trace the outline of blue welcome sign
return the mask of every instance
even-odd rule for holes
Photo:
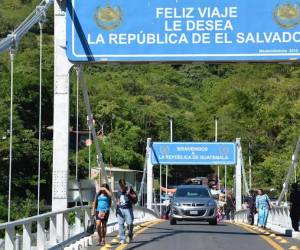
[[[67,0],[67,54],[70,61],[78,62],[95,61],[99,62],[180,61],[275,61],[298,60],[300,55],[300,0],[200,0],[104,0]]]
[[[151,159],[152,164],[173,165],[236,165],[236,143],[206,143],[184,142],[153,142],[152,146]]]

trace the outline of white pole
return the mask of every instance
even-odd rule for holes
[[[39,22],[40,34],[40,52],[39,71],[39,133],[38,152],[38,188],[37,201],[38,199],[37,206],[37,213],[39,216],[40,212],[40,186],[41,168],[41,123],[42,117],[41,119],[42,113],[42,62],[43,56],[42,51],[43,53],[43,46],[42,48],[43,42],[43,23],[41,22]]]
[[[242,175],[242,166],[241,151],[240,138],[238,138],[236,139],[237,149],[237,163],[236,168],[235,179],[236,201],[236,210],[238,211],[242,209],[242,195],[241,191],[242,187],[242,179],[241,181]]]
[[[294,165],[294,182],[297,183],[297,165]]]
[[[148,209],[152,209],[153,195],[153,166],[151,160],[151,149],[150,145],[151,141],[151,138],[147,138],[147,153],[148,151],[147,158],[147,207]]]
[[[170,142],[173,142],[173,119],[174,118],[170,117]]]
[[[168,187],[168,165],[166,165],[166,174],[165,178],[166,186],[166,190]],[[167,194],[167,189],[166,191],[166,196]]]
[[[218,138],[218,118],[216,115],[214,119],[215,119],[215,142],[217,142]]]
[[[225,165],[225,203],[227,200],[227,165]]]
[[[88,167],[89,175],[89,179],[91,179],[91,145],[88,145]],[[88,139],[90,144],[91,138],[91,128],[89,124],[89,118],[87,115],[87,123],[89,136]]]
[[[249,188],[252,189],[252,164],[251,157],[250,142],[249,145],[249,153],[248,151],[249,157]]]
[[[67,57],[65,48],[66,44],[66,10],[65,1],[55,0],[54,3],[54,107],[53,130],[53,167],[52,190],[52,211],[65,210],[67,207],[68,173],[69,167],[69,71],[72,66]],[[58,240],[61,241],[66,237],[65,233],[67,232],[63,227],[64,223],[62,213],[56,217],[56,224]]]
[[[214,117],[215,121],[215,142],[219,141],[218,140],[218,119],[220,119],[216,116]],[[220,167],[218,164],[217,169],[217,178],[218,184],[219,198],[219,202],[220,200]]]
[[[160,198],[160,215],[162,215],[162,198],[161,197],[162,193],[161,189],[162,183],[162,167],[160,164],[160,182],[159,180],[160,186],[160,192],[159,190]]]
[[[89,145],[88,150],[88,163],[89,175],[89,179],[91,179],[91,146],[93,145]],[[90,125],[89,128],[89,143],[91,140],[91,134]]]
[[[12,163],[13,143],[13,103],[14,83],[14,68],[15,50],[13,49],[10,50],[11,71],[11,84],[10,95],[11,93],[10,100],[10,127],[9,134],[10,132],[9,149],[9,181],[8,200],[8,222],[10,222],[11,212],[11,195],[12,175]]]
[[[170,128],[170,142],[173,142],[173,117],[169,116]],[[168,165],[166,165],[166,188],[167,189],[168,187]],[[168,193],[167,190],[166,191],[166,198]]]
[[[76,73],[77,73],[76,90],[76,145],[75,162],[75,177],[78,182],[78,161],[79,139],[79,132],[78,134],[79,126],[79,72],[79,68],[77,68]]]

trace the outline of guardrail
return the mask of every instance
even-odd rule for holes
[[[0,231],[5,229],[5,240],[0,241],[0,249],[11,250],[17,250],[21,249],[28,250],[36,249],[40,250],[45,249],[49,249],[53,250],[58,249],[63,249],[67,246],[73,244],[78,245],[80,240],[88,235],[85,231],[88,222],[91,218],[91,206],[80,206],[60,211],[47,213],[7,223],[0,224]],[[137,206],[134,206],[134,223],[140,223],[158,218],[157,214],[151,210]],[[109,233],[118,230],[117,218],[114,210],[112,208],[109,219],[107,232]],[[65,235],[57,235],[57,220],[63,220],[62,224],[63,230],[58,230]],[[74,218],[70,219],[70,216]],[[73,248],[77,249],[76,246]]]
[[[5,230],[4,250],[8,250],[17,249],[31,250],[35,248],[40,250],[49,248],[72,238],[76,239],[76,236],[83,237],[82,233],[84,233],[87,224],[91,217],[90,212],[90,206],[80,206],[60,211],[47,213],[27,218],[11,222],[0,224],[0,230]],[[57,235],[57,220],[61,220],[63,221],[62,225],[63,229],[64,235]],[[70,223],[70,214],[74,218],[72,223]],[[21,233],[19,235],[15,233]]]
[[[150,221],[158,218],[160,216],[153,211],[139,206],[135,206],[133,209],[134,217],[134,225],[139,224],[146,221]],[[85,237],[80,239],[64,248],[66,250],[75,250],[84,249],[91,245],[92,243],[92,238],[91,236],[87,236]],[[116,215],[115,211],[111,211],[109,218],[109,220],[107,226],[107,233],[111,233],[118,230],[118,224]],[[63,248],[58,248],[56,247],[52,249],[54,250],[59,249],[63,249]]]
[[[269,216],[267,222],[267,228],[269,228],[277,232],[279,232],[286,235],[295,237],[296,238],[300,238],[300,237],[299,233],[295,232],[292,228],[290,216],[289,207],[285,206],[274,206],[270,211]],[[244,210],[237,211],[235,214],[235,220],[239,222],[243,222],[246,223],[248,222],[247,215],[247,209],[242,209]],[[255,224],[257,224],[257,220],[258,214],[255,214],[255,219],[254,217]]]

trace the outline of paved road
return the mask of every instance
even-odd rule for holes
[[[140,234],[136,235],[134,241],[125,248],[128,250],[138,250],[136,249],[149,250],[159,249],[168,250],[207,250],[211,249],[214,250],[218,249],[231,250],[272,250],[274,248],[258,235],[241,228],[235,225],[227,224],[223,223],[216,226],[211,226],[206,223],[188,222],[180,222],[176,225],[172,226],[167,222],[163,222],[154,226]]]
[[[295,249],[300,250],[300,241],[283,237],[270,231],[263,231],[259,232],[260,229],[256,227],[253,228],[249,226],[224,223],[214,226],[204,222],[176,222],[179,224],[171,226],[168,221],[159,222],[151,222],[137,230],[134,236],[133,242],[124,245],[109,243],[114,241],[118,242],[117,237],[117,231],[107,237],[107,245],[104,247],[94,246],[87,249],[91,250],[148,250],[275,250]]]

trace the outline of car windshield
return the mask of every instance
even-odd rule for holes
[[[210,196],[208,190],[203,188],[178,188],[176,192],[176,197],[190,197],[205,198],[209,198]]]

